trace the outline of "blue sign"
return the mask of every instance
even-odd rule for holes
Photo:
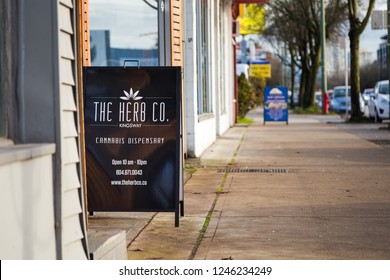
[[[266,87],[264,91],[264,123],[270,121],[285,121],[288,125],[288,96],[286,87]]]
[[[249,64],[270,64],[270,62],[265,60],[251,60]]]

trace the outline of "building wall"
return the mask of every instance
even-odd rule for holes
[[[326,55],[327,59],[326,62],[327,74],[330,75],[334,75],[341,74],[345,72],[345,47],[347,47],[348,49],[347,41],[345,37],[339,37],[330,42],[328,42],[326,50]]]
[[[234,91],[234,87],[235,79],[231,78],[236,76],[234,70],[235,66],[233,50],[232,46],[233,46],[232,32],[233,28],[232,23],[232,12],[231,10],[232,8],[229,1],[225,1],[221,6],[221,14],[223,14],[222,23],[222,27],[220,35],[221,41],[221,47],[224,51],[220,58],[221,68],[222,69],[220,78],[221,84],[220,91],[221,95],[225,95],[224,101],[226,102],[224,110],[221,114],[218,135],[222,135],[228,129],[235,124],[235,118],[233,110]]]
[[[182,42],[182,0],[171,0],[170,5],[170,13],[171,35],[171,66],[183,66]]]
[[[0,150],[1,158],[0,164],[2,221],[6,227],[2,231],[0,241],[1,259],[87,259],[88,249],[86,245],[85,215],[79,171],[79,131],[77,118],[77,75],[75,59],[75,9],[73,0],[37,0],[33,1],[21,0],[6,0],[1,4],[12,5],[16,10],[17,19],[13,19],[18,27],[18,33],[10,34],[18,38],[19,44],[11,50],[16,54],[16,68],[9,80],[18,84],[5,94],[11,100],[17,100],[8,104],[10,132],[6,141],[2,141]]]
[[[0,214],[0,219],[3,225],[0,234],[0,259],[56,259],[56,244],[54,224],[54,219],[53,174],[53,168],[52,163],[55,147],[53,143],[52,145],[31,145],[27,146],[23,145],[3,147],[0,150],[0,176],[1,180],[0,189],[1,193],[0,200],[1,209]]]
[[[214,45],[212,57],[213,57],[212,68],[213,81],[214,85],[213,92],[215,92],[216,124],[216,135],[219,136],[223,134],[228,128],[234,124],[232,106],[234,83],[234,79],[229,77],[234,77],[233,69],[232,36],[232,26],[231,7],[230,3],[222,1],[214,1],[214,9],[212,17],[213,25],[211,38],[214,38],[213,46]]]
[[[384,80],[388,79],[388,68],[387,49],[387,42],[384,42],[380,44],[378,49],[377,52],[377,60],[379,64],[379,77]]]
[[[196,94],[197,88],[197,74],[195,70],[196,68],[196,48],[197,44],[196,29],[196,5],[195,1],[186,0],[185,5],[184,18],[185,30],[184,59],[185,63],[184,68],[184,85],[185,99],[183,100],[185,109],[185,128],[184,132],[186,137],[187,150],[186,153],[190,156],[195,156],[195,123],[197,123],[197,98]]]
[[[208,147],[234,123],[232,108],[233,92],[234,87],[233,70],[233,62],[231,28],[231,1],[220,1],[214,0],[202,1],[208,5],[207,22],[207,39],[206,54],[208,58],[207,69],[207,87],[211,101],[211,105],[212,111],[200,115],[198,108],[201,104],[198,104],[198,95],[200,91],[199,82],[200,77],[197,72],[197,67],[199,63],[199,36],[200,32],[196,21],[197,17],[197,1],[187,0],[185,4],[185,48],[184,52],[185,56],[184,65],[185,102],[186,112],[185,116],[187,147],[187,155],[191,157],[199,157],[205,150]]]
[[[77,108],[77,79],[75,47],[76,29],[76,22],[74,0],[60,0],[58,3],[58,29],[54,32],[59,34],[58,40],[59,80],[59,114],[60,124],[59,138],[61,142],[61,148],[58,155],[61,159],[60,167],[61,177],[61,189],[60,194],[62,202],[61,210],[62,236],[62,259],[82,259],[86,258],[86,236],[84,202],[83,192],[79,175],[80,162],[79,143],[79,134]]]

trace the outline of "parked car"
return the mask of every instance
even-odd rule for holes
[[[329,100],[332,100],[334,95],[334,90],[332,89],[327,91],[329,98]]]
[[[341,114],[346,113],[350,113],[351,111],[351,88],[352,87],[348,86],[348,94],[346,97],[346,86],[338,86],[334,88],[333,92],[333,96],[330,100],[330,105],[329,110]],[[364,113],[364,106],[365,108],[364,100],[361,94],[359,94],[359,101],[360,111],[363,115]]]
[[[350,86],[348,86],[348,92],[346,97],[346,86],[336,86],[333,90],[333,97],[330,102],[330,111],[331,111],[342,114],[343,113],[350,112],[351,108],[351,101],[350,103],[351,97],[350,99],[351,93]]]
[[[359,94],[359,97],[360,111],[363,115],[365,111],[365,105],[366,107],[364,99],[362,94]]]
[[[374,93],[371,97],[368,103],[369,111],[369,116],[375,120],[375,122],[380,122],[384,119],[388,119],[389,117],[389,80],[385,80],[377,82],[374,88]]]
[[[318,91],[316,91],[315,94],[315,101],[316,105],[320,108],[322,108],[322,93]]]
[[[363,91],[362,95],[365,105],[368,105],[368,102],[373,94],[374,94],[374,88],[367,88]]]

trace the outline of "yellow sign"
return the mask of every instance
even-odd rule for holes
[[[262,34],[265,29],[265,10],[264,5],[254,4],[239,4],[239,15],[238,20],[240,24],[240,35],[255,34]]]
[[[254,77],[263,78],[271,78],[271,64],[267,63],[268,64],[251,64],[250,67],[250,76]]]

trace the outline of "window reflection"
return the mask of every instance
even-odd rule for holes
[[[197,36],[197,47],[198,61],[197,65],[198,83],[198,114],[210,113],[212,112],[211,103],[211,99],[210,94],[208,88],[208,70],[207,66],[209,62],[208,59],[208,40],[207,36],[208,32],[208,23],[207,19],[208,5],[208,0],[202,0],[197,3],[197,27],[198,31]]]
[[[157,0],[89,0],[91,56],[92,66],[123,66],[125,60],[131,59],[140,61],[141,66],[158,66],[158,19]]]

